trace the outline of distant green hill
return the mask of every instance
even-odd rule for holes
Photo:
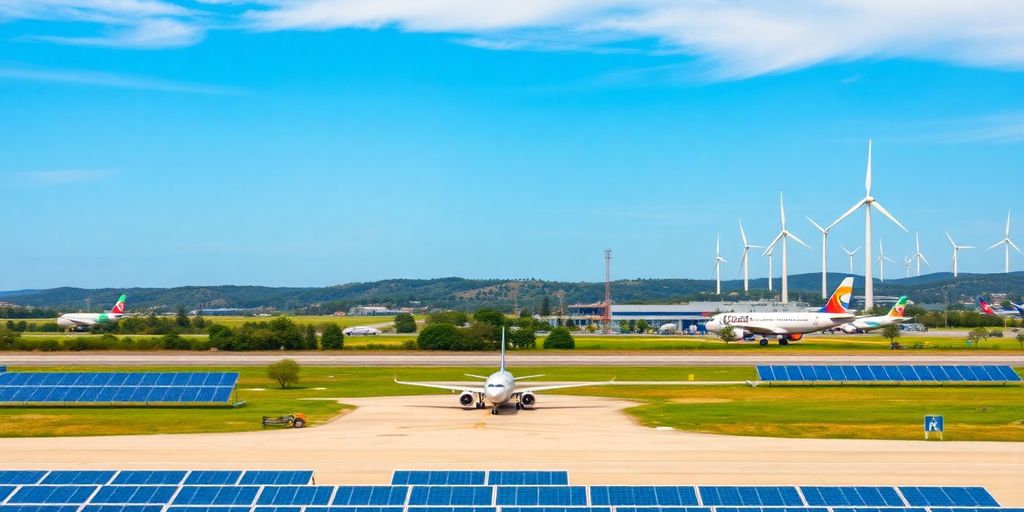
[[[46,307],[62,311],[78,311],[89,299],[93,310],[110,307],[122,291],[129,295],[129,309],[170,311],[182,306],[187,308],[208,307],[266,308],[283,311],[331,312],[359,304],[411,305],[417,302],[425,306],[471,310],[482,307],[495,307],[507,310],[512,308],[514,287],[518,286],[520,307],[539,308],[544,296],[549,298],[552,309],[557,308],[556,292],[564,289],[566,304],[598,302],[604,298],[603,282],[557,282],[534,280],[440,278],[436,279],[397,279],[323,287],[193,286],[169,288],[90,289],[62,288],[0,292],[0,300],[26,306]],[[1005,293],[1016,299],[1024,295],[1024,271],[1007,274],[961,274],[955,281],[949,273],[937,273],[906,279],[895,279],[880,283],[876,279],[875,293],[879,295],[908,295],[917,303],[939,303],[995,293]],[[613,300],[618,303],[669,303],[690,300],[715,300],[713,281],[681,279],[638,279],[613,281],[612,287]],[[791,299],[816,303],[820,301],[820,274],[800,274],[789,277]],[[741,280],[723,281],[723,295],[729,299],[767,297],[767,278],[751,279],[751,294],[743,295]],[[846,274],[830,273],[828,277],[829,288],[835,287]],[[863,278],[856,275],[855,294],[863,294]],[[782,283],[776,277],[775,293]]]

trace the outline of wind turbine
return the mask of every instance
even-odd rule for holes
[[[910,269],[914,258],[912,257],[906,257],[905,255],[904,259],[905,273],[905,277],[908,278],[910,277]]]
[[[945,234],[951,243],[953,247],[953,274],[955,279],[958,275],[958,253],[960,249],[972,249],[976,247],[972,246],[963,246],[957,245],[947,231]]]
[[[760,246],[749,244],[743,228],[742,221],[739,221],[739,225],[743,246],[742,258],[741,262],[743,269],[743,280],[744,292],[748,291],[749,250],[752,248],[761,248]]]
[[[765,254],[768,258],[769,269],[768,278],[768,288],[769,292],[773,291],[773,249],[768,249]]]
[[[841,247],[846,254],[848,255],[849,259],[849,273],[852,275],[854,272],[854,260],[853,256],[861,249],[861,246],[852,251],[848,250],[845,246],[841,245]]]
[[[768,247],[765,252],[766,256],[781,240],[782,244],[782,284],[781,299],[782,303],[788,303],[788,239],[790,238],[804,246],[810,249],[810,246],[788,231],[786,227],[783,195],[780,191],[780,208],[781,230]]]
[[[921,261],[923,261],[929,266],[931,265],[920,250],[919,233],[915,233],[916,245],[916,252],[911,256],[911,260],[916,260],[916,273],[919,278],[921,274]]]
[[[806,217],[811,224],[822,233],[822,270],[821,291],[823,300],[827,298],[827,259],[827,245],[829,229],[822,227],[809,217]]]
[[[1018,246],[1009,238],[1010,228],[1010,213],[1008,209],[1008,213],[1004,238],[987,249],[988,250],[994,249],[1000,245],[1005,245],[1005,267],[1004,269],[1005,273],[1009,273],[1010,269],[1010,254],[1009,250],[1011,246],[1019,253],[1024,254]]]
[[[727,262],[720,254],[720,248],[719,237],[720,236],[716,235],[716,249],[715,266],[716,288],[716,294],[721,295],[720,276],[721,264]]]
[[[884,282],[884,264],[886,261],[890,262],[895,263],[895,261],[888,257],[884,256],[884,248],[880,239],[879,241],[879,256],[877,260],[879,264],[879,268],[880,272],[879,276],[880,282]]]
[[[868,158],[867,162],[865,183],[866,195],[845,213],[834,222],[827,229],[831,230],[834,226],[852,214],[859,208],[864,207],[865,219],[865,311],[873,308],[872,254],[871,247],[872,236],[871,219],[872,208],[876,209],[905,231],[910,232],[871,195],[872,173],[872,144],[869,138]]]

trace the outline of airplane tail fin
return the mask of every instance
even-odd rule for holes
[[[983,314],[988,315],[994,315],[996,314],[994,310],[991,305],[986,302],[983,297],[978,297],[978,303],[981,310]]]
[[[1024,304],[1018,304],[1010,302],[1017,311],[1020,316],[1024,317]]]
[[[907,296],[901,296],[897,302],[892,308],[888,314],[889,317],[894,317],[901,318],[905,316],[905,309],[907,302]]]
[[[819,311],[823,313],[847,313],[852,295],[854,278],[852,277],[846,277],[840,284],[824,306]]]
[[[500,371],[506,371],[506,348],[505,327],[502,327],[501,344],[501,352]]]
[[[124,314],[125,310],[126,295],[122,294],[119,298],[115,305],[114,305],[110,311],[110,313],[115,314]]]

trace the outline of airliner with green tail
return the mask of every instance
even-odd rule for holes
[[[892,308],[887,315],[862,317],[841,326],[842,331],[849,333],[863,332],[882,328],[889,325],[903,323],[913,318],[911,317],[905,317],[904,314],[907,303],[907,296],[901,296],[897,302]]]
[[[106,313],[69,313],[60,316],[57,321],[58,326],[67,329],[82,329],[90,327],[94,325],[114,323],[124,316],[125,308],[126,295],[122,294],[112,309]]]

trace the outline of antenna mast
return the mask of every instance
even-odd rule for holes
[[[609,249],[604,250],[605,264],[605,287],[604,310],[602,318],[603,330],[606,334],[611,332],[611,300],[610,277],[610,270],[612,255],[612,250]]]

